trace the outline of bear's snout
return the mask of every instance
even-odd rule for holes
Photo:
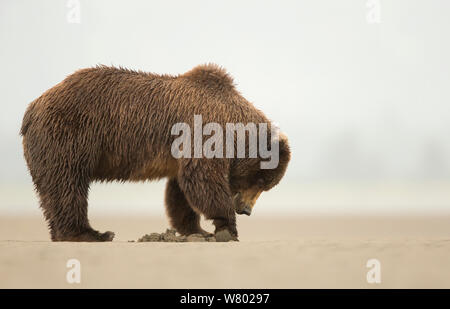
[[[252,208],[250,206],[246,205],[242,210],[242,212],[238,214],[244,214],[248,216],[250,216],[252,211]]]
[[[242,195],[240,192],[235,195],[233,200],[235,211],[237,214],[241,215],[246,214],[244,215],[250,216],[252,211],[252,209],[251,205],[249,205],[242,200]]]

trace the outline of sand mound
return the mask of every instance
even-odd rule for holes
[[[205,236],[201,234],[193,234],[186,236],[177,235],[176,230],[172,229],[168,229],[163,233],[155,233],[147,234],[138,239],[138,242],[216,242],[216,237],[212,235],[210,236]],[[226,241],[223,237],[219,237],[221,240],[218,241]]]

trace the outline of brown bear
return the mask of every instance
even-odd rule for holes
[[[236,90],[232,79],[225,70],[215,64],[199,65],[185,74],[173,76],[155,74],[113,67],[99,66],[77,71],[44,93],[30,104],[25,113],[20,133],[23,137],[24,156],[40,199],[40,204],[48,224],[52,241],[111,241],[115,234],[111,232],[100,233],[90,226],[87,214],[89,185],[94,181],[141,181],[168,178],[165,194],[166,209],[172,226],[182,235],[198,233],[209,234],[200,227],[200,214],[214,222],[215,232],[227,230],[237,240],[236,214],[249,214],[259,194],[270,189],[281,181],[291,156],[287,139],[282,133],[279,137],[278,166],[270,169],[262,169],[260,165],[264,158],[260,155],[239,157],[175,157],[172,150],[174,140],[173,127],[177,122],[194,126],[194,115],[201,115],[203,122],[213,122],[225,127],[227,123],[265,124],[270,128],[274,127],[262,112],[257,109]],[[266,138],[269,142],[274,136],[270,131]],[[184,145],[178,149],[186,150],[188,146]],[[250,137],[246,130],[245,141]],[[202,136],[201,143],[207,137]],[[258,143],[264,142],[260,137]]]

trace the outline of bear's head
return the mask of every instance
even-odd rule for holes
[[[263,191],[268,191],[278,184],[286,172],[287,166],[290,160],[290,150],[287,138],[284,134],[279,134],[279,158],[278,165],[272,169],[262,169],[260,164],[263,159],[259,158],[253,159],[245,159],[237,160],[232,169],[230,175],[230,186],[233,196],[233,202],[236,213],[250,215],[254,206],[256,201]]]

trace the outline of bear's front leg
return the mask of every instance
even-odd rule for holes
[[[238,234],[236,224],[236,217],[229,184],[228,179],[229,163],[223,159],[190,158],[188,159],[181,159],[178,180],[179,185],[190,205],[205,216],[206,219],[212,220],[216,228],[215,233],[219,241],[237,240]],[[231,237],[221,237],[225,234],[229,234]]]
[[[165,199],[166,211],[172,227],[179,233],[186,236],[193,234],[201,234],[204,236],[212,236],[212,234],[207,232],[200,227],[200,215],[194,211],[194,210],[189,204],[184,194],[180,188],[177,180],[171,177],[167,182],[165,193]]]
[[[216,241],[221,242],[226,242],[231,240],[238,241],[238,234],[236,226],[236,221],[235,216],[234,214],[234,218],[223,219],[221,218],[217,218],[213,220],[213,224],[215,225],[215,233]]]

